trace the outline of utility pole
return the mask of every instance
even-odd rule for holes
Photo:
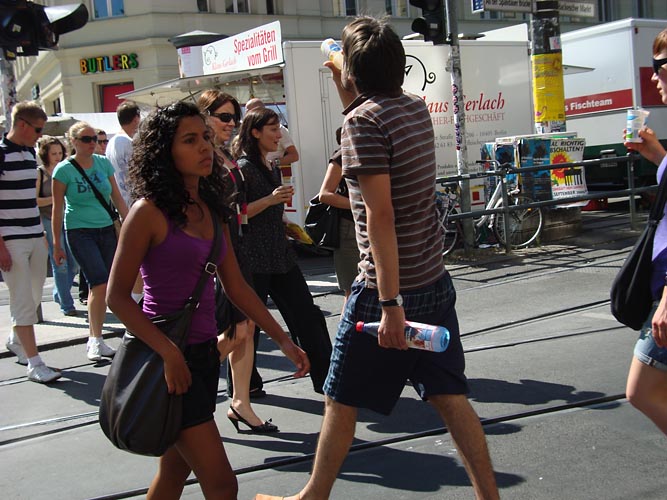
[[[458,35],[457,0],[447,0],[445,3],[448,40],[451,48],[449,62],[449,68],[452,86],[452,99],[454,116],[455,138],[457,162],[457,172],[461,177],[469,174],[467,162],[468,157],[465,124],[465,107],[462,78],[460,48]],[[470,183],[469,179],[462,179],[460,183],[460,204],[462,212],[471,212],[471,206]],[[464,236],[464,249],[466,253],[473,249],[474,243],[473,220],[465,217],[462,221]]]
[[[12,63],[5,58],[1,50],[0,51],[0,74],[1,78],[0,85],[0,96],[2,99],[2,112],[5,118],[5,131],[8,132],[11,127],[11,111],[16,103],[17,102],[16,89],[16,80]]]

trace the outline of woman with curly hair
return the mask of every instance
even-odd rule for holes
[[[52,191],[53,199],[52,222],[54,253],[54,259],[59,266],[66,258],[63,241],[59,234],[63,224],[63,210],[66,240],[81,268],[89,285],[88,313],[89,333],[87,348],[87,358],[95,362],[115,356],[115,350],[104,342],[101,334],[106,312],[105,294],[110,269],[117,243],[113,222],[107,207],[111,199],[124,220],[128,211],[115,180],[113,167],[106,157],[94,154],[98,137],[90,124],[80,121],[71,126],[67,134],[75,151],[74,155],[58,164],[53,173]],[[96,188],[106,204],[101,203],[92,186]]]
[[[239,252],[239,242],[248,223],[245,180],[241,171],[232,155],[227,148],[235,127],[240,123],[240,105],[234,97],[215,89],[211,89],[202,93],[197,103],[200,110],[207,118],[207,122],[214,133],[214,141],[219,159],[228,172],[227,179],[233,190],[231,208],[234,213],[229,222],[231,242],[245,278],[249,280],[253,276],[244,260],[243,253]],[[238,431],[240,421],[248,426],[253,433],[267,433],[278,432],[278,427],[269,421],[262,421],[256,414],[251,404],[250,395],[250,381],[253,363],[253,334],[255,327],[254,323],[246,318],[244,314],[230,303],[223,292],[216,296],[220,329],[230,327],[234,335],[238,336],[240,345],[228,354],[227,391],[231,401],[227,416]]]
[[[38,149],[37,154],[43,164],[38,167],[37,184],[37,202],[48,245],[48,253],[54,279],[53,299],[60,307],[63,314],[67,316],[77,316],[78,312],[75,308],[71,290],[74,278],[78,272],[78,265],[72,254],[68,244],[63,236],[62,227],[60,239],[66,258],[61,264],[57,264],[54,258],[53,245],[53,229],[51,224],[52,212],[52,177],[55,166],[66,157],[65,145],[56,137],[44,136],[38,142]]]
[[[213,244],[214,219],[223,220],[226,207],[219,201],[224,197],[224,171],[215,160],[211,132],[199,110],[192,104],[179,102],[152,112],[141,124],[128,171],[135,201],[122,228],[119,245],[112,267],[107,299],[109,306],[126,327],[161,356],[165,367],[165,377],[169,392],[182,395],[183,413],[182,429],[176,442],[160,459],[158,471],[149,489],[147,499],[179,499],[187,477],[194,472],[207,499],[236,498],[238,486],[213,417],[216,401],[220,362],[219,345],[226,351],[234,347],[234,340],[218,343],[212,277],[208,280],[191,323],[184,353],[148,319],[153,316],[175,312],[182,308],[194,288]],[[243,278],[230,242],[229,228],[223,223],[221,253],[216,271],[227,295],[247,316],[261,325],[298,369],[296,376],[303,376],[309,369],[308,357],[289,338]],[[143,309],[132,299],[131,292],[138,270],[145,282]]]
[[[283,220],[284,205],[293,195],[293,186],[282,185],[279,167],[273,165],[266,159],[267,153],[276,151],[281,134],[279,118],[275,112],[266,108],[255,108],[245,115],[233,150],[246,180],[249,224],[248,234],[241,240],[239,253],[243,254],[252,272],[252,286],[263,301],[270,295],[284,319],[293,338],[307,353],[312,364],[311,379],[315,391],[320,393],[328,371],[332,347],[324,316],[314,302],[302,273],[296,262],[296,256],[288,241]],[[256,369],[256,351],[259,339],[259,331],[255,329],[255,359],[250,388],[262,389],[262,381]]]

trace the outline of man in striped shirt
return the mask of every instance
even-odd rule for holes
[[[9,291],[12,328],[6,347],[17,356],[19,364],[28,364],[27,374],[30,380],[41,383],[49,383],[61,377],[61,373],[46,366],[38,353],[33,325],[37,322],[37,309],[40,303],[47,270],[48,252],[36,200],[36,163],[34,145],[41,136],[48,115],[35,102],[19,102],[12,111],[12,127],[0,142],[0,270]]]
[[[442,259],[442,234],[437,221],[434,201],[436,171],[434,133],[429,112],[423,100],[402,90],[406,55],[399,38],[387,23],[370,17],[359,17],[346,26],[342,35],[344,63],[341,73],[328,63],[345,109],[341,148],[343,173],[348,184],[361,260],[360,271],[342,314],[325,385],[326,409],[310,481],[295,499],[328,499],[337,474],[353,440],[358,408],[366,408],[388,415],[399,398],[408,379],[422,398],[433,405],[447,425],[479,499],[498,499],[498,492],[484,434],[479,419],[466,396],[468,389],[464,371],[464,359],[455,307],[456,292]],[[405,336],[405,319],[446,327],[450,334],[449,347],[442,353],[407,348]],[[355,324],[380,321],[378,338],[355,331]]]

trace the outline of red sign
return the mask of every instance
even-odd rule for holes
[[[632,107],[632,89],[621,90],[565,99],[565,106],[566,116],[571,116],[590,113],[628,108]]]

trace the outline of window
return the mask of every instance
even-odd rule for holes
[[[249,0],[226,0],[226,13],[250,13],[250,9]]]
[[[385,5],[386,13],[391,16],[398,17],[408,17],[408,4],[407,0],[385,0]]]
[[[333,8],[335,16],[355,16],[359,10],[357,4],[357,0],[334,0]]]
[[[100,109],[101,112],[115,112],[119,104],[124,101],[117,98],[117,95],[134,90],[134,86],[133,82],[124,82],[120,83],[107,85],[100,85],[98,88],[99,93]]]
[[[94,0],[94,18],[97,19],[110,17],[117,16],[122,16],[125,14],[124,9],[124,0]]]

